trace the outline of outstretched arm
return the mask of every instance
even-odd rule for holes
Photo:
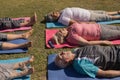
[[[79,42],[78,40],[79,43],[77,44],[84,45],[112,45],[112,42],[105,40],[107,41],[104,40],[103,42],[102,40],[98,41],[88,41],[81,37],[79,37]]]
[[[97,73],[97,76],[102,77],[116,77],[120,76],[120,71],[118,70],[105,70],[99,69]]]
[[[97,22],[80,22],[82,21],[79,22],[74,20],[70,20],[69,25],[69,26],[72,25],[72,24],[77,22],[78,23],[88,23],[86,24],[95,23]]]

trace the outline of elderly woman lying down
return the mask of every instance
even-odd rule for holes
[[[117,15],[120,14],[120,11],[115,11],[111,12],[100,10],[89,10],[77,7],[69,7],[67,8],[66,8],[60,11],[55,11],[48,13],[45,17],[45,21],[50,22],[58,22],[63,24],[67,26],[68,26],[74,23],[75,22],[87,22],[91,21],[95,22],[102,21],[107,21],[111,20],[120,19],[120,16]]]
[[[53,36],[52,41],[55,41],[55,43],[60,44],[64,43],[65,41],[71,44],[84,45],[82,46],[87,45],[98,45],[96,44],[105,45],[112,45],[112,44],[109,40],[119,39],[120,37],[120,26],[106,25],[99,24],[95,23],[88,23],[82,22],[80,23],[74,23],[68,27],[66,28],[61,29]]]

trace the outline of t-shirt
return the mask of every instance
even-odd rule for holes
[[[87,75],[93,78],[95,78],[95,77],[97,73],[99,68],[104,70],[117,69],[115,70],[120,69],[120,57],[116,55],[120,55],[120,46],[107,46],[93,45],[95,46],[90,46],[82,47],[78,49],[75,51],[74,52],[76,53],[76,57],[74,61],[73,62],[73,66],[76,71],[81,74]]]
[[[81,23],[74,23],[70,26],[69,26],[67,30],[68,30],[68,34],[66,38],[67,42],[74,44],[79,44],[79,37],[81,37],[85,39],[86,40],[90,41],[95,40],[99,40],[100,38],[100,31],[101,33],[100,29],[99,24],[95,24]]]
[[[90,19],[90,14],[89,10],[84,9],[80,8],[73,7],[71,8],[66,8],[61,11],[61,14],[58,20],[58,22],[59,22],[67,26],[69,25],[70,20],[74,20],[79,22],[80,21],[89,21]]]
[[[93,78],[95,78],[95,77],[97,73],[99,68],[95,66],[94,65],[92,62],[87,59],[82,58],[84,59],[78,58],[74,60],[74,65],[73,63],[75,70],[76,68],[76,71],[82,74],[87,75]]]

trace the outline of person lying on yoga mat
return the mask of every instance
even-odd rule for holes
[[[31,43],[33,42],[30,41],[25,43],[19,44],[17,44],[6,42],[5,41],[17,39],[22,39],[22,38],[26,39],[32,34],[33,30],[34,29],[28,31],[28,32],[20,34],[10,34],[0,33],[0,42],[1,40],[0,45],[0,49],[7,50],[5,49],[10,49],[23,48],[31,47]]]
[[[37,17],[36,13],[33,14],[35,15],[31,17],[30,20],[26,20],[22,19],[15,20],[11,18],[6,18],[8,17],[4,18],[0,18],[0,30],[9,29],[17,28],[25,26],[31,26],[36,23],[37,19]]]
[[[34,67],[28,67],[30,64],[31,63],[34,61],[34,56],[33,56],[28,60],[23,62],[13,63],[9,64],[11,63],[6,64],[4,63],[0,63],[0,79],[3,80],[11,80],[15,78],[22,77],[33,73],[34,71]],[[20,69],[22,70],[20,72],[15,70]]]
[[[67,8],[66,8],[60,11],[55,11],[48,13],[45,17],[45,21],[50,22],[58,22],[63,24],[67,26],[73,24],[75,22],[81,22],[88,21],[86,22],[90,21],[93,22],[104,21],[113,20],[120,19],[120,16],[117,16],[117,14],[120,14],[120,11],[106,12],[108,11],[98,10],[89,10],[77,7],[69,7]]]
[[[56,57],[54,61],[57,66],[61,68],[66,68],[68,66],[73,66],[74,70],[80,74],[86,75],[93,78],[98,77],[116,77],[120,76],[120,45],[104,46],[96,45],[92,45],[90,46],[86,46],[78,48],[77,48],[73,51],[60,52]],[[71,64],[73,65],[70,65]]]
[[[53,43],[53,44],[57,43],[55,44],[61,44],[65,42],[69,42],[67,43],[72,44],[83,46],[88,45],[98,45],[96,44],[103,45],[112,45],[112,42],[108,41],[109,40],[119,39],[120,37],[120,26],[106,25],[94,23],[88,23],[82,22],[80,23],[75,23],[70,26],[66,28],[59,29],[51,39],[51,40]]]

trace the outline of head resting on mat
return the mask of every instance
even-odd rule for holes
[[[59,29],[53,37],[52,40],[57,44],[61,44],[65,42],[65,39],[68,33],[67,29],[65,28],[61,28],[63,29]]]
[[[71,64],[71,63],[73,60],[75,56],[75,54],[74,54],[70,51],[65,51],[67,52],[62,52],[58,54],[57,55],[54,61],[57,66],[61,68],[64,68]]]
[[[56,22],[58,19],[60,15],[60,13],[56,11],[57,12],[51,12],[46,15],[45,16],[45,21],[48,22]]]

